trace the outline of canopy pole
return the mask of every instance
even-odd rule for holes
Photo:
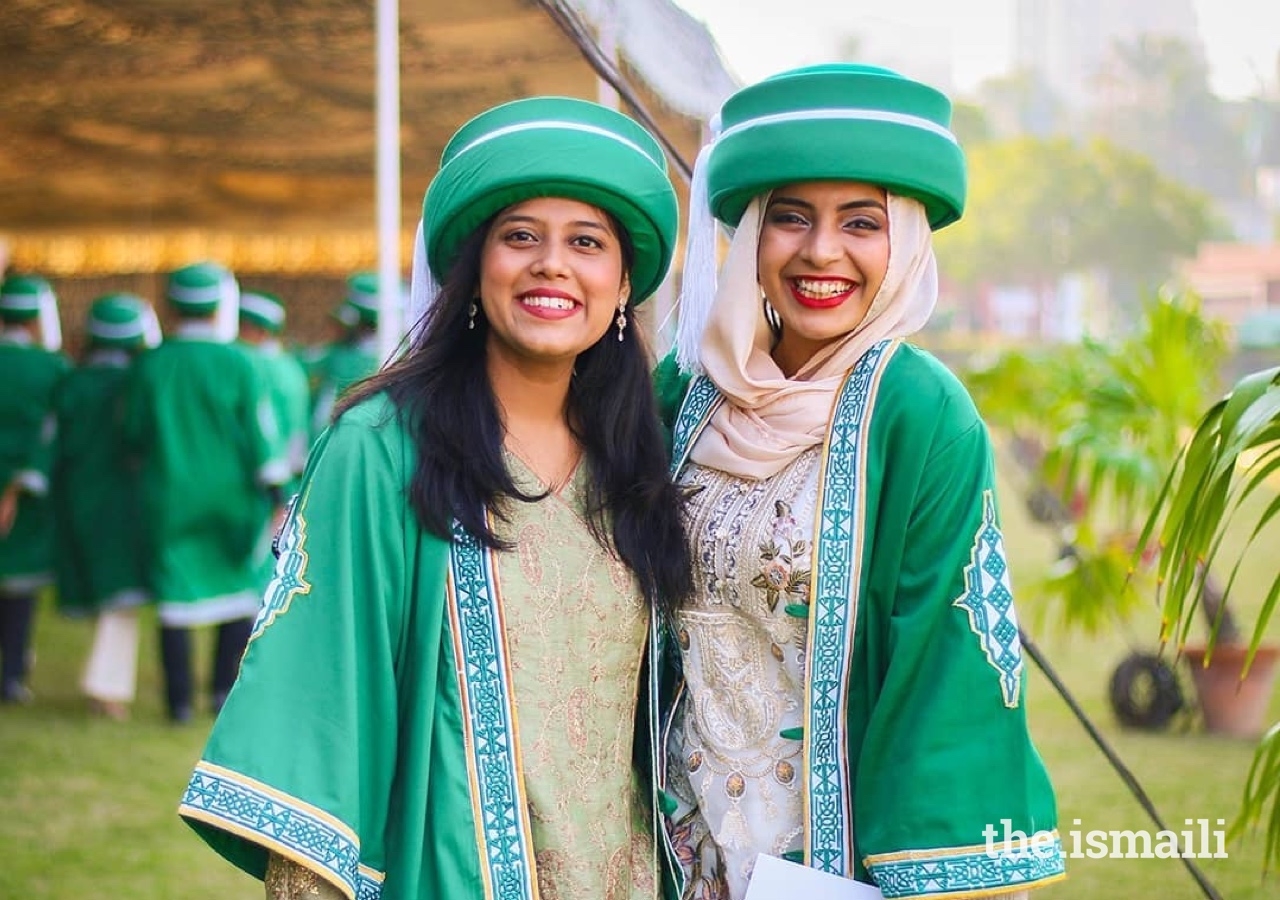
[[[404,334],[400,242],[401,195],[400,175],[399,0],[377,0],[376,19],[377,80],[376,87],[376,192],[378,244],[378,346],[380,358],[384,363],[392,357],[400,346]]]

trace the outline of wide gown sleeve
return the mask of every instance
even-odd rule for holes
[[[181,803],[180,814],[210,846],[234,864],[260,879],[266,874],[269,853],[301,865],[354,898],[363,882],[380,880],[386,864],[383,837],[391,806],[398,734],[397,669],[404,625],[412,543],[411,511],[403,496],[407,480],[401,434],[377,411],[358,406],[322,436],[315,447],[298,496],[277,538],[279,557],[236,682],[218,718]]]
[[[995,502],[995,479],[988,434],[976,419],[933,445],[911,488],[910,512],[886,628],[881,687],[869,717],[854,794],[856,842],[868,870],[888,898],[1010,895],[1060,878],[1063,870],[1052,787],[1027,729],[1025,675],[1017,622]]]

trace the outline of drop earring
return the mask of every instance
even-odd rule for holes
[[[621,297],[619,303],[616,323],[618,331],[616,339],[620,342],[624,340],[624,333],[627,323],[625,312],[626,306],[626,297]]]
[[[473,300],[469,307],[468,316],[468,330],[474,330],[475,327],[476,317],[478,313],[478,306],[477,302]]]

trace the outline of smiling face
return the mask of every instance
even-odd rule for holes
[[[882,188],[857,182],[819,181],[787,185],[771,193],[762,224],[757,258],[758,277],[766,298],[782,319],[782,335],[772,354],[787,375],[794,374],[816,351],[853,331],[863,320],[886,274],[889,260],[889,228],[886,193]]]
[[[629,280],[625,270],[621,236],[611,218],[602,210],[580,201],[561,198],[535,198],[514,205],[497,214],[487,233],[481,255],[479,291],[484,314],[489,324],[488,351],[519,360],[542,363],[567,362],[570,366],[577,355],[599,341],[616,317],[620,298],[629,295]]]

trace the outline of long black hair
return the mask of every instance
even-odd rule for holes
[[[414,435],[418,459],[409,487],[409,499],[424,530],[448,540],[454,520],[490,548],[510,549],[491,527],[486,514],[502,517],[501,499],[530,502],[541,498],[520,493],[503,463],[504,428],[486,368],[487,322],[483,314],[469,315],[479,281],[482,251],[493,217],[466,238],[438,296],[417,326],[411,346],[398,360],[348,393],[335,409],[334,419],[369,396],[385,391]],[[692,593],[692,560],[685,534],[683,498],[668,476],[667,456],[650,379],[648,356],[631,308],[627,306],[625,339],[619,342],[613,328],[577,357],[569,389],[567,414],[570,429],[583,448],[588,473],[587,520],[596,541],[615,554],[634,572],[651,607],[674,611]],[[630,271],[632,251],[628,235],[614,219],[612,224],[623,245],[623,266]]]

